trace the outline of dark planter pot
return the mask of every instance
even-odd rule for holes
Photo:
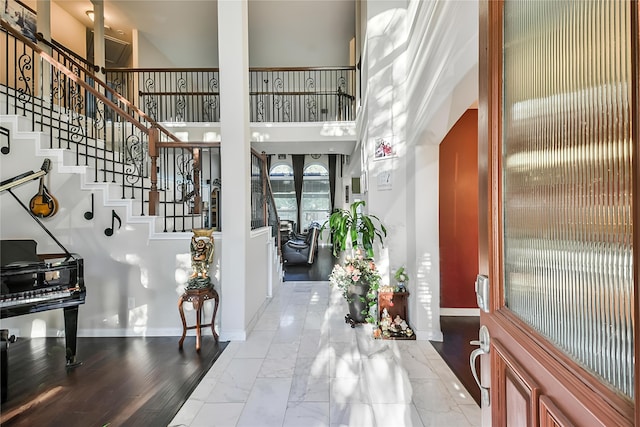
[[[362,301],[360,297],[366,297],[370,287],[367,283],[360,285],[350,285],[348,296],[350,301],[348,303],[349,309],[349,313],[345,318],[346,323],[351,323],[352,328],[355,324],[366,323],[366,315],[361,312],[368,309],[368,305],[366,301]]]

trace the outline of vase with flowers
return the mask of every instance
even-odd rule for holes
[[[353,327],[358,323],[376,323],[377,317],[374,309],[377,302],[377,295],[380,284],[381,277],[373,260],[365,258],[360,250],[356,250],[355,256],[351,257],[347,256],[343,264],[337,264],[335,265],[329,278],[331,284],[339,289],[349,304],[349,314],[344,318]]]
[[[322,231],[326,228],[330,229],[334,255],[345,254],[344,262],[335,266],[330,277],[330,282],[339,287],[348,303],[350,312],[344,319],[353,327],[359,323],[377,323],[377,315],[373,309],[377,302],[377,294],[381,278],[376,268],[374,260],[374,244],[376,239],[383,245],[383,239],[386,235],[386,228],[376,216],[361,212],[365,206],[365,201],[356,201],[350,205],[348,209],[336,209],[322,227]]]

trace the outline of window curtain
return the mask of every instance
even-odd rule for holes
[[[330,212],[331,213],[333,212],[335,205],[335,195],[336,173],[336,160],[337,154],[329,154],[328,162],[329,170],[330,207],[331,207]]]
[[[294,186],[296,195],[297,207],[297,232],[300,232],[301,228],[301,197],[302,195],[303,183],[304,165],[305,155],[292,155],[292,162],[294,182]]]

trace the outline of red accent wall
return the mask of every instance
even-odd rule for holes
[[[440,144],[439,153],[439,212],[441,292],[441,307],[450,308],[477,308],[474,284],[478,269],[478,116],[476,108],[465,111]]]

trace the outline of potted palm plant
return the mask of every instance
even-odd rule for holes
[[[377,317],[372,309],[377,304],[377,292],[380,281],[380,276],[373,261],[374,253],[373,248],[376,238],[383,244],[387,233],[385,228],[377,216],[361,213],[360,208],[365,206],[365,201],[356,201],[347,209],[336,209],[322,226],[321,231],[329,227],[333,245],[333,253],[335,257],[351,248],[351,255],[345,257],[342,265],[336,264],[329,278],[331,283],[339,288],[349,305],[349,314],[345,316],[345,321],[353,326],[360,323],[376,323]]]
[[[349,244],[354,249],[360,247],[364,250],[367,257],[372,258],[374,257],[373,245],[377,236],[382,245],[387,230],[376,215],[368,215],[360,212],[360,208],[365,206],[365,201],[358,201],[351,204],[349,209],[335,209],[327,221],[323,225],[321,231],[328,227],[330,229],[333,246],[333,252],[334,256],[338,256],[338,254],[347,250]]]

